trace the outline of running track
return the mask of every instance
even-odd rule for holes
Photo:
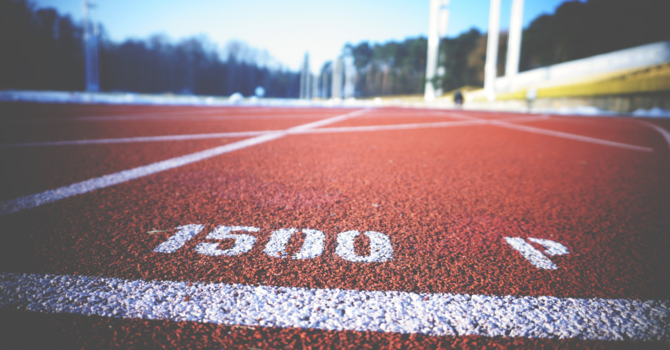
[[[234,108],[5,104],[0,106],[2,185],[0,189],[1,264],[0,269],[0,313],[3,343],[19,344],[18,348],[261,348],[537,348],[666,348],[670,340],[670,132],[669,120],[576,117],[420,109]]]

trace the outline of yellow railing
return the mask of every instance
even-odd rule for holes
[[[623,74],[618,77],[588,82],[584,82],[553,87],[539,88],[537,91],[537,98],[578,97],[583,97],[605,95],[617,95],[652,92],[670,90],[670,62],[662,65],[652,67]],[[526,98],[526,89],[508,93],[500,93],[496,95],[496,100],[513,100]]]

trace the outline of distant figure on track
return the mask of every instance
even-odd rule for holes
[[[461,108],[463,104],[463,96],[461,92],[460,91],[456,91],[453,98],[454,100],[454,102],[457,108]]]

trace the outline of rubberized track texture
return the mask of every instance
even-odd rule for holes
[[[225,349],[342,348],[366,349],[468,348],[667,348],[670,343],[670,214],[670,123],[666,120],[579,117],[424,109],[228,108],[21,104],[0,104],[2,186],[0,192],[0,297],[1,339],[13,348],[200,348]]]

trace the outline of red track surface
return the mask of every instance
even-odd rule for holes
[[[212,140],[172,142],[157,142],[147,143],[140,146],[131,143],[75,146],[8,148],[0,148],[0,158],[3,165],[2,182],[14,186],[3,186],[0,192],[0,200],[6,200],[63,186],[73,183],[170,158],[187,154],[218,146],[240,140],[237,138],[221,138]]]
[[[5,118],[6,125],[1,132],[3,143],[90,139],[190,134],[199,133],[212,133],[246,131],[281,130],[315,120],[346,113],[344,109],[324,109],[314,110],[289,108],[279,112],[274,109],[265,108],[243,109],[237,108],[213,110],[206,108],[198,108],[194,111],[178,107],[167,111],[163,106],[152,110],[140,107],[137,111],[111,106],[95,111],[76,106],[71,113],[65,106],[54,106],[54,110],[46,112],[39,109],[35,111],[11,111]]]
[[[641,152],[485,125],[405,130],[293,135],[130,181],[0,217],[4,243],[0,245],[1,271],[113,277],[127,279],[230,283],[267,286],[513,296],[665,300],[670,296],[670,261],[667,253],[670,249],[670,150],[661,134],[631,119],[552,116],[544,120],[516,124],[652,148],[654,152]],[[462,347],[466,348],[567,347],[597,348],[655,346],[660,344],[546,339],[467,337],[435,337],[386,333],[259,327],[253,329],[184,322],[150,321],[60,314],[52,315],[4,310],[0,318],[14,325],[7,337],[17,340],[26,333],[38,343],[65,347],[144,347],[271,348],[312,346],[370,348]],[[246,131],[281,130],[352,111],[329,109],[223,108],[39,105],[2,105],[2,143]],[[94,145],[0,148],[2,201],[242,140],[243,138]],[[309,260],[275,259],[263,253],[272,231],[289,227],[318,229],[326,234],[325,247],[321,256]],[[335,255],[338,233],[350,230],[383,232],[391,238],[394,260],[382,263],[354,264]],[[251,252],[233,257],[209,257],[193,251],[217,225],[259,227],[258,239]],[[448,111],[412,109],[380,109],[326,127],[388,125],[462,120]],[[543,238],[562,243],[571,254],[551,257],[558,270],[538,270],[505,242],[504,237]],[[154,253],[154,249],[172,235],[176,226],[198,223],[207,227],[174,254]],[[513,114],[458,112],[469,117],[504,120],[521,116]],[[295,234],[285,251],[290,255],[299,252],[304,238]],[[366,255],[370,241],[361,234],[356,240],[356,253]],[[90,116],[116,116],[103,121],[75,119]],[[232,248],[232,242],[223,242],[218,249]],[[155,119],[122,119],[144,115]],[[669,123],[650,121],[667,128]],[[152,229],[170,231],[149,234]]]

